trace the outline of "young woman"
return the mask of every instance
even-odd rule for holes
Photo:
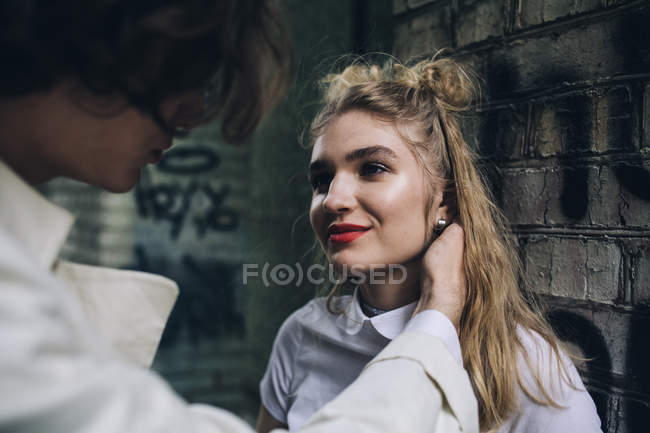
[[[521,267],[514,244],[506,234],[504,218],[493,204],[458,125],[455,114],[470,106],[474,86],[463,69],[451,60],[434,58],[408,67],[392,61],[383,66],[355,64],[326,79],[325,104],[311,125],[313,147],[309,173],[313,191],[309,219],[330,264],[341,272],[352,267],[368,278],[356,286],[352,296],[338,296],[336,285],[327,298],[317,298],[290,316],[280,328],[261,387],[262,409],[257,431],[266,432],[269,426],[287,425],[290,430],[298,429],[312,414],[341,392],[362,369],[366,363],[400,332],[416,307],[420,293],[421,269],[441,257],[424,254],[428,246],[451,221],[457,221],[465,231],[464,270],[468,293],[460,325],[461,352],[456,355],[468,371],[479,405],[480,430],[506,432],[600,432],[600,422],[594,405],[577,372],[546,321],[526,303],[520,287]],[[392,265],[401,265],[406,272],[404,279],[371,279],[371,274]]]

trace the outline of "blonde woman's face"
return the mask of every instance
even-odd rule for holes
[[[373,265],[407,264],[420,256],[430,237],[426,231],[425,208],[427,201],[424,173],[411,152],[392,124],[384,122],[364,111],[353,110],[333,119],[314,144],[310,165],[310,180],[314,190],[310,210],[310,222],[330,262],[340,269],[345,265],[367,270]],[[438,206],[441,201],[434,198],[434,206]]]

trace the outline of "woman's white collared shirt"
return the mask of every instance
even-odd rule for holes
[[[336,316],[327,310],[326,298],[316,298],[288,317],[278,332],[266,372],[260,385],[262,403],[276,419],[288,425],[290,431],[296,431],[317,411],[342,392],[359,374],[367,362],[403,331],[416,306],[415,302],[373,317],[366,316],[360,306],[358,289],[351,295],[334,298],[334,311],[344,311]],[[540,336],[521,331],[520,336],[532,361],[538,365],[544,382],[561,404],[568,406],[566,410],[536,404],[520,390],[518,397],[519,409],[499,428],[498,433],[600,432],[600,422],[593,401],[585,389],[578,372],[567,357],[563,359],[576,389],[559,380],[559,372],[551,357],[550,347]],[[519,364],[525,382],[532,391],[536,389],[529,369],[521,357]],[[460,346],[449,350],[457,362],[461,363]]]

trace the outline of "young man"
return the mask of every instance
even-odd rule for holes
[[[62,175],[118,192],[133,188],[145,164],[156,161],[172,143],[172,138],[215,115],[221,116],[224,138],[240,142],[255,126],[286,81],[286,39],[271,2],[262,0],[58,1],[0,0],[0,54],[5,58],[0,73],[0,348],[0,431],[51,432],[218,432],[249,432],[250,428],[234,416],[216,408],[186,404],[157,376],[133,364],[147,365],[153,357],[152,335],[159,333],[175,296],[176,286],[161,277],[63,263],[56,258],[73,219],[67,212],[47,202],[31,186]],[[462,230],[456,228],[443,235],[430,252],[440,257],[424,289],[421,305],[409,328],[372,362],[350,388],[313,418],[302,430],[306,432],[391,431],[478,431],[476,405],[467,376],[449,351],[459,350],[454,324],[458,324],[464,293],[451,269],[459,269],[462,262]],[[125,315],[133,323],[126,336],[115,314]]]

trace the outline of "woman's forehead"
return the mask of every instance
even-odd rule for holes
[[[349,155],[362,149],[373,148],[375,152],[365,152],[365,154],[381,154],[388,157],[401,158],[410,153],[405,141],[398,131],[395,123],[381,119],[377,116],[362,110],[352,110],[333,118],[323,130],[322,134],[318,136],[312,148],[311,162],[321,159],[333,159],[350,160]]]

